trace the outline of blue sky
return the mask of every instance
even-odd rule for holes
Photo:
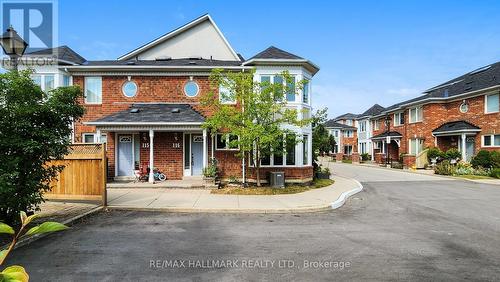
[[[236,1],[213,0],[209,1],[81,1],[59,0],[59,42],[71,47],[89,60],[104,59],[113,59],[205,13],[210,13],[235,50],[247,58],[272,45],[309,59],[322,68],[313,81],[313,101],[315,108],[328,107],[330,117],[347,112],[362,112],[375,103],[385,106],[420,95],[423,90],[474,69],[500,60],[500,1],[428,1],[424,0],[412,1]]]

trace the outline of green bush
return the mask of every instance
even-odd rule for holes
[[[429,147],[427,154],[429,161],[434,158],[439,158],[443,156],[443,152],[438,148],[436,147],[431,147],[430,149]]]
[[[453,148],[448,150],[447,150],[445,154],[445,158],[448,160],[453,160],[459,159],[461,158],[461,154],[457,149]]]
[[[481,168],[483,167],[474,168],[471,164],[463,162],[460,162],[455,168],[453,175],[473,175],[484,176],[488,176],[490,173],[489,169]]]
[[[493,166],[492,161],[492,155],[489,151],[485,150],[482,150],[478,152],[478,153],[471,161],[472,166],[475,168],[481,167],[486,168],[490,168]],[[495,157],[498,159],[498,156]]]
[[[500,152],[498,151],[494,151],[490,153],[492,168],[500,168]]]
[[[364,153],[362,154],[361,155],[362,161],[367,161],[371,159],[371,157],[368,153]]]
[[[451,165],[449,160],[444,160],[444,161],[436,165],[434,170],[436,174],[443,175],[453,175],[455,171],[455,170],[454,166]]]
[[[495,168],[491,169],[490,176],[496,178],[500,178],[500,168],[496,167],[498,168]]]

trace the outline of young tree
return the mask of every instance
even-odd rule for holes
[[[298,138],[289,138],[294,135],[292,130],[287,129],[284,125],[302,127],[311,122],[307,119],[299,119],[297,110],[286,107],[286,95],[296,95],[298,89],[302,88],[303,81],[295,83],[292,76],[287,72],[280,73],[279,79],[275,79],[274,83],[266,82],[259,82],[254,79],[254,70],[242,72],[227,72],[217,69],[212,72],[210,79],[212,91],[202,99],[202,103],[213,114],[206,119],[203,127],[209,129],[212,135],[221,132],[225,133],[224,139],[227,135],[238,136],[238,138],[230,138],[230,147],[239,147],[238,156],[242,158],[251,154],[249,158],[256,170],[257,186],[261,186],[260,175],[260,164],[262,159],[272,153],[280,155],[286,152],[283,143],[283,138],[286,134],[288,144],[298,142]],[[222,89],[220,100],[218,96],[218,89]],[[223,101],[235,101],[231,104],[220,102]]]
[[[37,210],[39,204],[43,201],[42,194],[50,189],[49,183],[63,167],[48,164],[50,160],[62,158],[68,152],[70,141],[72,121],[79,119],[84,113],[83,107],[78,104],[77,99],[81,94],[79,87],[62,87],[45,93],[31,80],[29,71],[17,72],[16,71],[0,74],[0,129],[0,219],[9,222],[16,222],[21,211],[31,212]]]
[[[326,153],[332,151],[335,146],[335,138],[329,134],[324,125],[327,119],[327,108],[324,108],[317,111],[313,116],[312,121],[313,130],[312,139],[313,159],[316,163],[318,160],[318,155]]]

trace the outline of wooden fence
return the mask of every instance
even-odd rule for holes
[[[51,162],[54,164],[62,164],[66,167],[51,184],[52,190],[45,194],[45,198],[50,199],[94,200],[102,200],[104,206],[106,202],[106,180],[107,176],[106,171],[106,154],[105,145],[101,144],[73,144],[70,149],[70,153],[65,156],[63,160],[58,160]]]

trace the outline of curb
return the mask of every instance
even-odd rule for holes
[[[363,186],[359,181],[355,179],[350,179],[354,181],[358,184],[358,187],[354,189],[349,191],[343,192],[340,196],[336,201],[331,203],[330,205],[332,209],[336,209],[339,208],[344,205],[348,198],[362,191],[364,187]]]
[[[310,213],[331,210],[337,209],[344,205],[347,199],[353,195],[363,191],[363,186],[358,180],[335,175],[338,177],[354,181],[357,185],[357,187],[348,191],[343,192],[338,199],[331,203],[327,204],[306,207],[290,208],[262,209],[249,209],[243,208],[239,209],[229,208],[225,209],[221,208],[182,208],[176,207],[154,208],[133,207],[108,205],[107,208],[111,210],[147,211],[179,213],[232,213],[236,214],[240,213],[251,214],[276,214],[299,213]]]
[[[36,234],[33,236],[23,239],[19,240],[15,246],[14,245],[14,249],[16,249],[29,244],[39,239],[43,238],[52,234],[53,233],[44,233],[40,234]],[[103,209],[102,205],[91,210],[79,215],[73,217],[62,222],[60,223],[67,225],[75,221],[93,214],[102,210]],[[6,244],[6,245],[0,247],[0,249],[5,249],[6,247],[7,249],[10,244]]]

